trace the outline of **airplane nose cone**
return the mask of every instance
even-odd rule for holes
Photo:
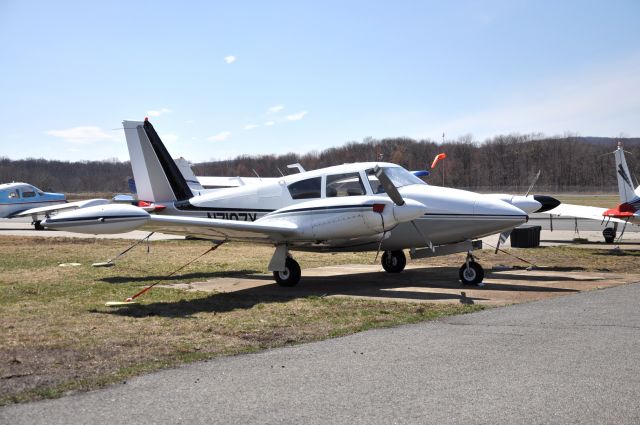
[[[558,200],[550,196],[542,195],[534,195],[534,199],[541,204],[541,207],[533,212],[545,212],[555,208],[562,203]]]
[[[393,213],[394,217],[398,223],[407,222],[414,220],[424,215],[427,211],[427,207],[423,204],[417,201],[409,199],[405,199],[405,203],[402,206],[396,205],[393,206]]]

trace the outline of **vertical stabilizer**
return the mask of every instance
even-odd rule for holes
[[[191,166],[187,160],[181,157],[174,160],[181,173],[188,185],[191,190],[194,194],[199,194],[198,192],[205,190],[201,184],[191,168]]]
[[[616,162],[616,171],[621,204],[630,203],[639,197],[635,192],[627,164],[625,158],[624,151],[621,143],[619,143],[618,147],[614,153]]]
[[[124,129],[137,191],[138,199],[146,201],[156,202],[184,200],[191,198],[193,195],[186,181],[158,135],[149,121],[145,119],[145,122],[135,121],[123,121]]]

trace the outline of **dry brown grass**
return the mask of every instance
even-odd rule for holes
[[[170,241],[153,243],[150,256],[140,246],[114,268],[92,268],[91,263],[115,256],[128,242],[116,240],[2,237],[0,243],[0,404],[4,404],[57,396],[69,391],[91,389],[122,380],[133,375],[185,362],[338,336],[370,328],[415,322],[441,316],[477,310],[477,306],[455,306],[384,302],[358,299],[313,297],[301,298],[270,297],[233,294],[210,294],[157,288],[144,295],[140,305],[111,309],[103,306],[106,300],[123,300],[211,247],[209,243],[197,241]],[[272,249],[232,243],[203,258],[169,280],[176,282],[189,282],[222,276],[264,272]],[[320,265],[371,262],[372,254],[317,255],[300,253],[295,256],[304,268]],[[80,267],[59,267],[59,263],[80,262]]]

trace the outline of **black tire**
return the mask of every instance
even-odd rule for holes
[[[406,265],[406,257],[402,249],[397,251],[385,251],[382,256],[381,262],[383,267],[386,272],[391,273],[399,273],[403,271]]]
[[[35,220],[37,221],[33,222],[34,228],[36,230],[45,230],[45,228],[41,225],[41,221],[39,220]]]
[[[604,229],[602,233],[606,243],[614,243],[616,237],[616,233],[615,229],[611,227],[608,227]]]
[[[484,270],[481,265],[474,261],[469,262],[469,267],[467,270],[467,263],[463,264],[459,270],[459,278],[463,285],[478,285],[483,281],[484,277]]]
[[[299,265],[294,259],[289,257],[285,262],[285,271],[274,271],[273,274],[276,282],[279,286],[288,287],[292,287],[298,284],[301,276],[301,270]]]

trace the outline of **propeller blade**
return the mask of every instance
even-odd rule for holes
[[[539,169],[536,175],[528,189],[526,193],[525,192],[525,197],[529,195],[536,183],[540,176],[541,172]]]
[[[405,204],[405,202],[401,195],[390,179],[385,173],[383,168],[377,166],[374,168],[374,172],[380,183],[381,183],[387,194],[396,205],[401,206]]]
[[[503,244],[507,241],[510,236],[512,229],[500,233],[500,234],[494,254],[497,254],[499,250],[501,244]]]

